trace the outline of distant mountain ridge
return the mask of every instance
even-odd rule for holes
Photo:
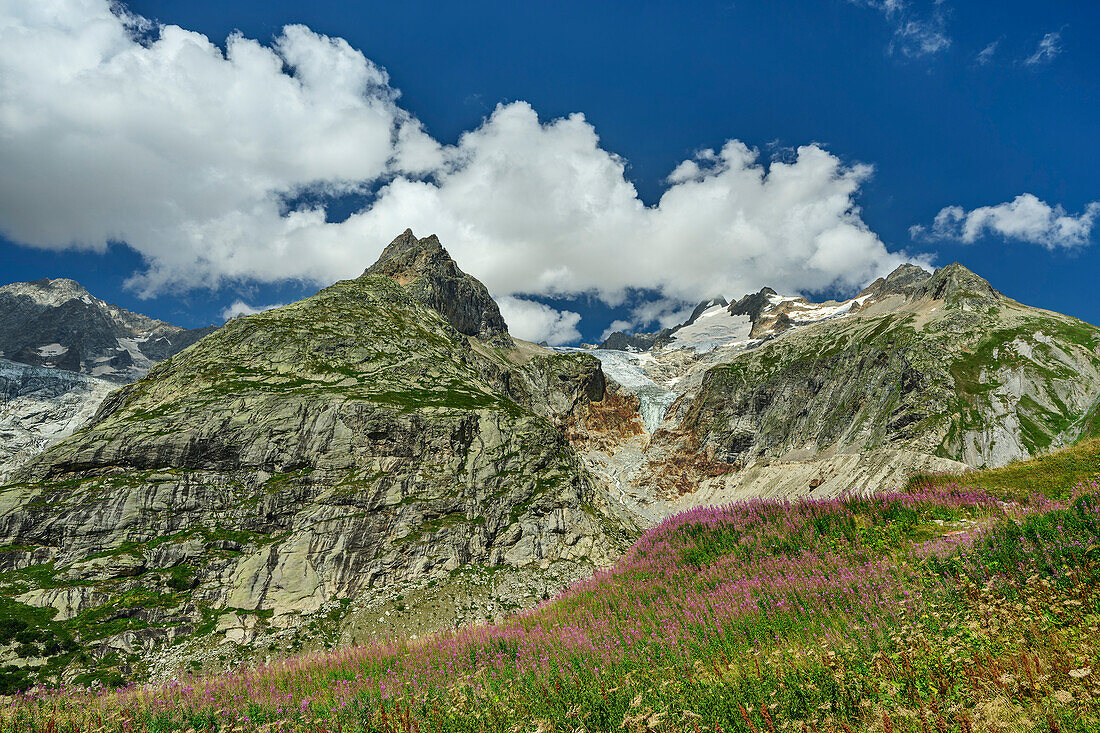
[[[152,365],[179,352],[215,328],[185,329],[123,309],[93,296],[81,284],[66,278],[0,285],[0,483],[19,463],[73,432],[94,413],[109,391],[144,376]]]
[[[750,293],[731,303],[721,296],[699,302],[685,322],[653,333],[628,333],[621,331],[614,332],[597,347],[601,349],[643,351],[680,346],[694,348],[697,344],[677,333],[697,323],[703,316],[712,317],[718,314],[721,307],[730,316],[746,316],[750,327],[747,335],[752,339],[762,339],[779,334],[796,325],[803,325],[856,312],[867,302],[875,302],[889,295],[930,295],[919,290],[933,275],[919,266],[907,263],[900,266],[886,277],[879,278],[853,298],[845,301],[830,301],[818,304],[811,302],[800,296],[781,296],[774,289],[766,286],[756,293]]]
[[[73,279],[57,278],[0,286],[0,356],[10,361],[49,368],[57,368],[123,384],[143,377],[153,363],[169,357],[212,331],[214,327],[186,329],[119,308],[95,297]]]
[[[610,451],[589,454],[593,470],[614,478],[641,511],[656,518],[686,503],[719,503],[746,496],[806,494],[896,485],[914,471],[956,471],[971,467],[998,466],[1060,447],[1092,434],[1100,414],[1100,329],[1077,319],[1022,305],[995,290],[987,281],[958,263],[929,272],[915,265],[903,265],[847,301],[816,304],[766,288],[724,307],[712,306],[647,349],[595,350],[609,376],[640,400],[647,431]]]

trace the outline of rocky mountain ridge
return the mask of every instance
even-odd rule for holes
[[[131,382],[143,376],[153,364],[171,356],[210,332],[213,328],[185,329],[123,309],[94,297],[74,280],[59,278],[0,286],[0,357],[14,362],[69,371],[122,384]]]
[[[498,306],[482,283],[464,273],[444,249],[435,234],[418,240],[411,229],[407,229],[384,249],[377,262],[365,271],[363,275],[378,275],[388,277],[399,283],[418,302],[440,313],[457,332],[505,348],[510,348],[512,344],[507,328]]]
[[[725,308],[709,307],[690,326],[677,327],[665,344],[639,353],[595,349],[609,376],[661,417],[646,419],[647,431],[613,450],[588,454],[591,469],[621,485],[641,513],[656,519],[684,505],[725,501],[745,496],[817,493],[899,484],[910,472],[1001,465],[1073,442],[1087,433],[1100,400],[1100,329],[1075,319],[1025,306],[1004,296],[963,266],[956,264],[931,272],[906,264],[847,301],[816,304],[766,288]]]
[[[153,364],[171,356],[210,332],[214,328],[184,329],[118,307],[97,298],[72,279],[58,278],[0,286],[0,484],[23,461],[73,432],[94,413],[110,390],[143,377]]]
[[[151,369],[144,379],[110,393],[87,425],[20,467],[0,493],[0,606],[28,624],[28,641],[0,646],[0,675],[66,679],[94,667],[102,680],[174,673],[196,659],[206,670],[262,654],[395,635],[419,635],[530,606],[616,558],[634,532],[686,507],[754,496],[833,495],[848,489],[894,488],[913,472],[995,465],[1072,442],[1100,423],[1100,330],[1078,320],[1020,305],[959,264],[931,272],[906,264],[847,301],[817,304],[765,288],[731,303],[720,297],[701,302],[684,324],[615,349],[548,349],[514,339],[484,286],[457,266],[436,237],[419,238],[406,230],[360,278],[338,283],[301,302],[233,321]],[[20,366],[25,392],[40,372],[63,373],[55,367]]]

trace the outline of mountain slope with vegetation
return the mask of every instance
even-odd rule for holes
[[[785,638],[790,655],[829,646],[837,655],[893,648],[868,629],[914,627],[911,601],[953,603],[952,583],[928,553],[974,568],[984,567],[979,545],[994,527],[1084,510],[1095,465],[1093,442],[1025,464],[1009,462],[1068,444],[1094,431],[1100,387],[1100,330],[1071,318],[1021,306],[957,264],[932,273],[906,265],[844,303],[813,304],[766,289],[735,302],[708,299],[646,355],[608,349],[553,351],[513,339],[486,288],[454,264],[437,239],[404,232],[360,278],[340,282],[299,303],[236,320],[151,369],[145,379],[111,393],[88,425],[19,468],[0,490],[0,609],[10,621],[0,637],[0,690],[15,691],[35,683],[159,681],[189,671],[206,674],[288,653],[367,644],[354,658],[414,677],[363,676],[388,689],[431,680],[430,695],[455,695],[455,679],[508,682],[466,702],[495,712],[476,726],[523,726],[529,719],[568,723],[529,685],[574,685],[562,670],[599,674],[583,665],[586,654],[627,679],[647,678],[668,687],[700,665],[729,669]],[[888,703],[865,695],[844,717],[813,716],[788,704],[783,719],[814,725],[868,724],[864,708]],[[684,720],[734,726],[699,698],[685,691]],[[612,707],[579,726],[641,725],[640,710]],[[680,698],[655,695],[645,725],[666,727]],[[397,664],[409,650],[431,650],[446,672]],[[1007,464],[971,477],[978,489],[962,491],[943,472]],[[1069,546],[1049,550],[1085,568],[1091,556],[1073,554],[1089,530],[1084,524]],[[357,696],[355,725],[394,712]],[[417,717],[462,730],[468,713],[438,714]],[[602,573],[647,526],[651,531],[610,573]],[[657,660],[668,677],[646,677],[641,660]],[[516,616],[582,580],[554,604]],[[458,633],[447,659],[440,630]],[[763,501],[810,495],[806,504]],[[475,634],[461,628],[494,620]],[[898,494],[914,472],[924,477]]]
[[[559,355],[519,342],[504,349],[466,336],[408,291],[419,281],[396,272],[340,282],[299,303],[233,321],[109,397],[90,425],[23,466],[0,492],[0,590],[7,615],[27,621],[29,633],[57,637],[59,644],[10,645],[5,655],[15,679],[130,678],[169,673],[189,664],[225,667],[232,659],[274,648],[312,648],[372,634],[420,634],[531,605],[619,556],[625,535],[599,485],[590,481],[559,427],[578,406],[604,399],[604,384],[597,360],[581,355]],[[409,609],[413,594],[430,590],[448,601]],[[438,254],[438,241],[411,241]]]
[[[668,410],[655,430],[616,456],[593,455],[593,462],[641,497],[664,497],[670,508],[715,503],[753,496],[835,495],[849,489],[900,487],[913,472],[945,472],[971,467],[996,467],[1071,444],[1094,433],[1100,396],[1100,329],[1073,318],[1021,305],[993,289],[989,283],[958,264],[931,273],[906,265],[846,303],[816,305],[764,291],[731,305],[728,314],[716,312],[700,318],[716,323],[740,317],[747,321],[727,344],[698,351],[676,342],[636,359],[647,376],[670,392]],[[606,367],[615,364],[602,350]]]
[[[938,474],[917,474],[910,478],[909,485],[938,488],[959,483],[988,493],[994,496],[1010,498],[1033,490],[1056,499],[1064,499],[1075,486],[1090,482],[1100,475],[1100,438],[1093,437],[1082,440],[1072,447],[1047,453],[1026,461],[1017,461],[1001,467],[967,472],[961,476]]]
[[[496,730],[840,732],[1095,731],[1100,716],[1100,483],[1050,486],[1039,472],[1034,483],[997,497],[965,485],[969,476],[941,477],[938,487],[922,484],[904,492],[791,502],[761,500],[682,513],[646,533],[614,567],[572,587],[550,603],[495,624],[422,639],[375,644],[289,660],[223,675],[106,693],[75,688],[22,695],[0,713],[0,730],[7,731],[469,731]]]

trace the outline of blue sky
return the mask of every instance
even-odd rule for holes
[[[714,287],[753,289],[768,285],[819,296],[847,294],[904,253],[940,265],[959,260],[1015,299],[1100,323],[1100,306],[1092,292],[1100,266],[1092,202],[1099,201],[1100,5],[1077,2],[893,2],[516,3],[171,2],[136,0],[126,4],[133,15],[198,32],[222,49],[233,32],[269,47],[287,24],[304,24],[312,33],[340,39],[388,73],[387,104],[415,121],[434,147],[458,146],[455,159],[493,158],[496,147],[512,151],[474,183],[458,179],[437,220],[472,239],[452,247],[463,268],[485,277],[494,291],[520,300],[517,316],[559,334],[596,341],[615,318],[644,328],[648,314],[672,318],[678,303],[705,298]],[[211,258],[210,252],[234,252],[248,232],[213,242],[226,228],[204,228],[208,201],[178,220],[156,216],[177,191],[169,184],[149,204],[133,197],[141,182],[120,188],[121,204],[92,184],[41,206],[0,204],[0,280],[74,277],[103,299],[188,327],[219,321],[233,301],[259,306],[296,300],[338,275],[358,273],[407,218],[422,216],[411,193],[355,228],[318,227],[321,237],[359,236],[366,244],[316,268],[292,265],[334,250],[290,235],[277,251],[289,264],[269,267],[264,253]],[[542,129],[513,106],[516,135],[532,138],[531,161],[560,160],[559,144],[598,168],[592,180],[608,178],[607,161],[618,161],[642,205],[653,207],[673,185],[668,179],[679,164],[735,138],[758,154],[747,168],[776,160],[802,167],[796,148],[815,144],[842,167],[798,191],[799,206],[846,197],[847,206],[805,233],[771,232],[779,202],[764,202],[746,214],[763,239],[753,256],[724,254],[741,246],[735,234],[714,252],[696,245],[728,231],[720,218],[739,208],[669,214],[663,224],[586,225],[590,251],[607,246],[608,271],[583,255],[561,255],[572,275],[555,274],[554,253],[579,235],[571,228],[539,240],[554,221],[500,222],[488,211],[493,203],[523,213],[506,188],[528,185],[508,168],[527,154],[493,110],[520,101],[528,103]],[[373,206],[379,189],[399,177],[430,180],[442,162],[371,169],[350,194],[327,185],[345,174],[336,160],[327,169],[301,165],[286,181],[319,178],[329,223]],[[43,192],[84,180],[33,145],[66,130],[59,124],[34,137],[0,133],[0,160],[22,176],[0,184],[0,197],[41,172]],[[68,112],[92,149],[112,149],[117,137],[145,135],[155,122],[109,118],[106,128],[89,133],[80,118],[89,104]],[[821,253],[787,240],[852,230],[852,216],[876,241],[859,232],[850,260],[838,256],[821,265]],[[88,181],[129,177],[142,162],[123,154],[97,160],[88,152]],[[172,169],[209,167],[201,141],[219,134],[216,118],[194,144],[170,157]],[[588,197],[629,211],[618,180]],[[121,211],[118,230],[69,206]],[[0,110],[27,102],[20,87],[0,84]],[[203,231],[199,254],[182,256],[190,243],[165,230]],[[586,121],[550,135],[545,125],[579,111]],[[652,256],[660,264],[620,278],[615,271]],[[534,318],[538,302],[579,316]],[[1,73],[6,79],[31,67],[26,53]],[[57,19],[21,18],[28,31],[58,25]],[[700,274],[718,250],[723,278]],[[479,146],[460,151],[462,134],[482,130]],[[511,258],[507,233],[518,231],[527,243]],[[258,78],[256,95],[265,94],[263,76],[242,74],[233,90]],[[545,208],[569,217],[572,204],[557,206],[546,192]],[[284,197],[284,214],[305,199],[298,190]],[[231,172],[250,182],[256,178],[243,162]],[[500,239],[497,248],[477,249],[477,237]],[[695,221],[714,217],[711,230],[689,231]],[[488,202],[463,203],[488,186]],[[37,44],[40,62],[50,65],[49,46]],[[125,207],[129,198],[148,215],[140,219]],[[799,260],[814,257],[815,271],[803,274]],[[669,278],[662,272],[682,260],[686,269]],[[583,141],[589,130],[599,137],[595,153]],[[759,264],[770,250],[785,263]],[[701,182],[716,158],[702,157]],[[686,233],[678,254],[674,250],[678,227]],[[75,239],[101,251],[68,248]],[[258,113],[251,124],[262,127],[271,115]],[[125,84],[125,72],[115,69],[109,78]],[[210,152],[214,161],[240,152]],[[153,264],[157,274],[133,280]],[[371,168],[366,150],[359,171]],[[179,190],[194,191],[182,176]]]

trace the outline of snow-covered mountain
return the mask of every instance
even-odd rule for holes
[[[638,429],[595,442],[587,455],[591,469],[621,489],[625,501],[634,495],[639,511],[656,519],[688,503],[719,503],[745,496],[788,495],[898,486],[914,471],[939,471],[1003,465],[1100,433],[1100,329],[1076,319],[1018,304],[958,263],[933,272],[906,264],[849,300],[815,303],[766,288],[727,305],[720,297],[700,304],[687,322],[656,334],[615,334],[590,354],[598,358],[621,398],[636,402]]]
[[[721,297],[701,301],[684,323],[655,333],[627,334],[623,332],[612,333],[596,350],[583,349],[601,360],[605,373],[626,389],[639,397],[641,415],[650,434],[659,427],[667,410],[677,398],[690,388],[692,375],[698,375],[715,364],[725,362],[742,352],[754,349],[789,330],[852,316],[864,307],[901,293],[904,286],[929,277],[930,273],[912,265],[904,265],[890,276],[890,286],[882,278],[850,300],[813,303],[800,296],[782,296],[768,286],[731,304]]]
[[[120,308],[95,297],[71,279],[46,279],[0,286],[0,482],[21,463],[54,442],[73,433],[90,416],[113,388],[142,378],[153,365],[195,342],[214,328],[185,329]]]
[[[186,329],[131,312],[96,298],[74,280],[60,278],[10,284],[0,287],[0,357],[14,362],[75,372],[121,384],[132,382],[144,375],[152,364],[176,353],[211,331],[212,327],[197,329]]]

